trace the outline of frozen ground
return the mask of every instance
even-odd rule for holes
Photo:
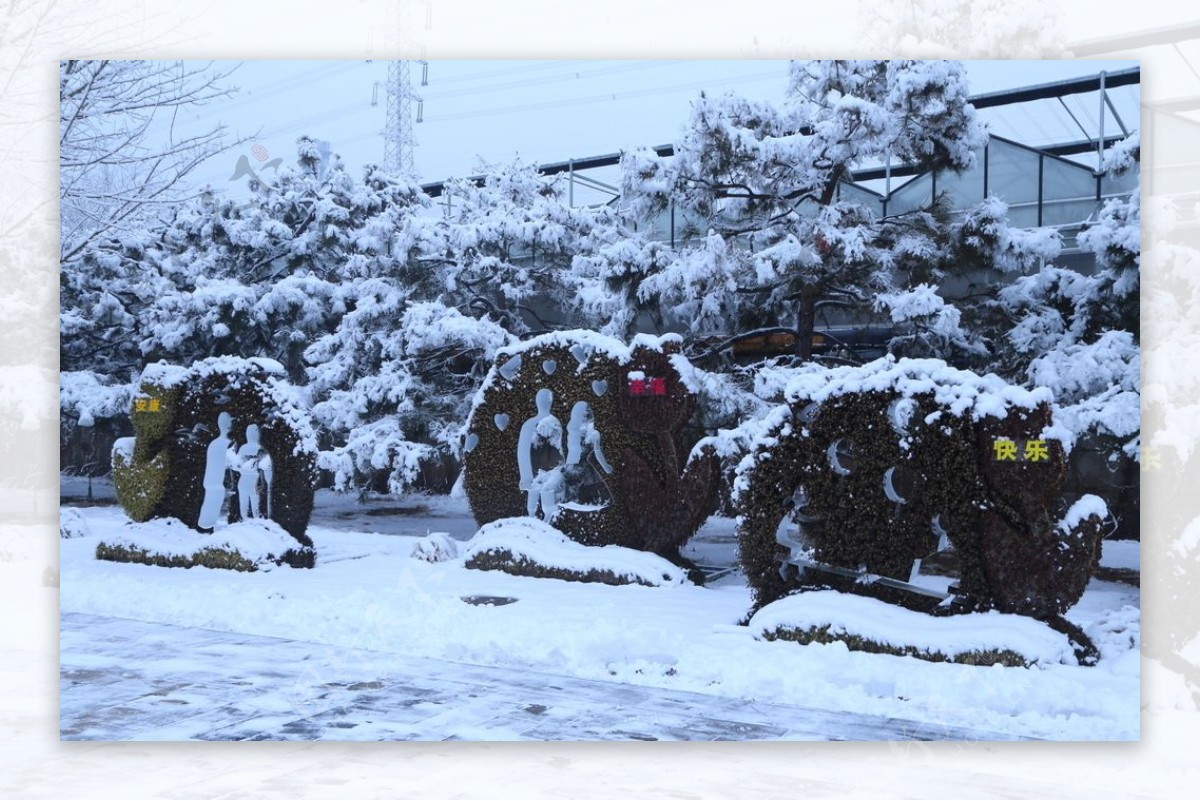
[[[1096,668],[1047,663],[1030,669],[965,666],[849,651],[843,646],[758,641],[741,622],[750,607],[749,589],[735,570],[707,586],[613,587],[466,570],[460,560],[431,563],[410,556],[418,537],[438,531],[466,541],[476,530],[462,502],[444,498],[369,501],[321,495],[311,531],[319,558],[315,570],[278,569],[250,574],[197,568],[185,570],[95,561],[95,543],[126,526],[118,507],[82,507],[83,536],[61,541],[62,737],[99,739],[226,738],[608,739],[966,738],[1137,739],[1139,732],[1139,589],[1124,583],[1095,580],[1069,616],[1100,644],[1104,657]],[[688,547],[688,554],[709,565],[732,566],[735,554],[732,522],[714,518]],[[1136,550],[1121,544],[1110,551],[1122,568],[1136,563]]]

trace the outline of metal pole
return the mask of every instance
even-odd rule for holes
[[[1102,172],[1103,166],[1105,131],[1106,89],[1106,71],[1101,71],[1099,76],[1100,84],[1099,134],[1097,148],[1098,157],[1097,170]]]
[[[1037,225],[1042,227],[1043,221],[1043,205],[1044,165],[1044,154],[1039,153],[1038,184],[1037,209]]]
[[[885,196],[890,198],[891,191],[890,148],[885,156]]]
[[[986,199],[988,195],[989,181],[988,175],[989,169],[989,144],[985,143],[985,146],[983,156],[983,199]]]
[[[569,178],[569,207],[574,207],[574,185],[575,183],[574,160],[570,159],[568,164]]]

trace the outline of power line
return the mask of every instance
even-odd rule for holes
[[[722,86],[769,78],[779,78],[781,74],[777,71],[750,74],[733,78],[691,82],[667,86],[622,92],[600,94],[579,98],[557,100],[514,106],[497,107],[437,116],[427,118],[426,123],[446,122],[483,116],[505,114],[559,107],[582,105],[604,102],[610,102],[673,92],[700,87]]]
[[[599,76],[675,65],[683,62],[675,61],[643,61],[596,69],[576,71],[565,74],[538,77],[472,87],[445,92],[434,90],[429,94],[438,99],[445,99],[481,93],[498,91],[515,88],[586,79]]]
[[[298,74],[292,75],[267,83],[238,98],[209,109],[203,109],[195,113],[195,118],[200,119],[223,115],[231,111],[262,102],[278,95],[295,89],[307,83],[326,80],[361,66],[366,62],[324,62],[317,66]]]
[[[549,61],[547,62],[540,62],[519,67],[495,70],[448,77],[444,79],[439,78],[439,84],[451,84],[493,77],[500,75],[518,74],[549,69],[557,69],[574,64],[595,63],[587,61]]]
[[[451,114],[425,119],[423,125],[435,122],[446,122],[493,114],[501,114],[550,108],[608,102],[705,87],[727,85],[769,78],[778,78],[780,74],[777,70],[769,72],[759,72],[733,78],[702,81],[616,93],[612,93],[565,100],[559,100],[515,106],[510,106]],[[342,148],[380,135],[374,132],[370,132],[339,140],[338,145]]]

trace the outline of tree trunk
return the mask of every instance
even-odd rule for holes
[[[805,287],[798,302],[799,307],[796,331],[795,355],[804,361],[812,360],[812,344],[815,321],[815,310],[818,297],[817,293],[811,287]]]

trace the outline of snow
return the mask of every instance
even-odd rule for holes
[[[1103,520],[1108,517],[1108,509],[1105,501],[1098,496],[1091,494],[1086,494],[1071,505],[1056,528],[1063,533],[1069,533],[1089,517],[1095,516]]]
[[[639,333],[627,344],[615,338],[584,329],[548,332],[515,344],[508,345],[497,350],[495,360],[510,359],[504,363],[507,368],[513,356],[519,358],[532,349],[547,347],[564,347],[571,351],[578,363],[574,368],[581,373],[591,356],[598,354],[622,364],[629,362],[635,349],[644,348],[660,353],[667,343],[682,344],[682,337],[677,334],[666,334],[659,336]],[[514,367],[501,371],[505,378],[511,380],[521,368],[521,362],[517,361]],[[549,368],[543,363],[541,369],[549,375],[558,365]],[[585,353],[588,358],[580,359],[579,355]]]
[[[951,658],[969,653],[997,649],[1011,650],[1029,661],[1041,664],[1076,664],[1072,649],[1066,636],[1029,617],[991,612],[939,617],[912,611],[871,598],[832,591],[811,591],[783,598],[760,609],[749,621],[750,630],[759,638],[780,628],[803,630],[828,626],[831,634],[856,635],[871,641],[899,648],[911,646],[930,653],[939,653]]]
[[[117,457],[121,457],[125,464],[132,464],[135,449],[136,437],[123,437],[115,440],[111,451],[111,462],[115,465]]]
[[[113,418],[128,413],[134,394],[134,387],[128,384],[115,384],[101,381],[95,374],[88,372],[63,371],[59,376],[60,392],[60,408],[63,415],[75,417],[80,426],[91,427],[97,419]]]
[[[933,393],[935,401],[957,417],[967,413],[974,419],[1006,416],[1008,408],[1014,406],[1030,409],[1053,400],[1049,390],[1039,387],[1028,389],[1010,384],[994,374],[981,375],[951,367],[941,360],[900,358],[888,356],[859,367],[837,367],[827,371],[798,374],[786,387],[784,393],[787,400],[793,403],[804,401],[818,403],[843,394],[877,391],[893,391],[906,398],[925,393]]]
[[[261,385],[268,401],[274,401],[277,411],[298,438],[294,450],[296,454],[317,453],[317,438],[303,393],[287,381],[285,368],[277,360],[261,357],[216,356],[200,360],[186,367],[162,361],[145,365],[138,385],[151,385],[168,389],[216,374],[234,377],[262,372]]]
[[[941,360],[902,358],[898,360],[890,355],[861,366],[779,371],[764,388],[776,395],[782,383],[782,396],[791,405],[781,405],[747,420],[736,428],[723,430],[700,441],[697,448],[707,445],[723,457],[741,457],[734,485],[735,496],[746,486],[744,477],[791,426],[793,405],[803,407],[802,418],[821,403],[848,393],[877,392],[896,392],[901,403],[921,394],[932,394],[936,403],[955,416],[967,415],[977,420],[987,417],[1004,418],[1011,407],[1030,408],[1052,401],[1052,393],[1045,387],[1029,389],[1010,384],[994,374],[981,375],[951,367]],[[906,425],[913,412],[912,408],[895,403],[891,408],[890,418],[894,427]],[[1073,442],[1071,433],[1059,427],[1051,426],[1041,432],[1043,436],[1063,439],[1065,448]],[[844,472],[838,461],[835,442],[828,450],[829,463],[835,471]],[[943,412],[937,411],[925,417],[926,424],[932,424]]]
[[[61,610],[167,624],[185,637],[190,627],[301,641],[315,654],[369,648],[372,654],[450,660],[441,668],[454,676],[455,663],[491,666],[604,682],[616,692],[623,684],[699,693],[714,700],[737,699],[761,705],[788,704],[1023,736],[1068,740],[1137,739],[1139,731],[1138,589],[1096,580],[1067,616],[1101,644],[1102,658],[1095,668],[1043,662],[1034,669],[977,667],[847,651],[846,646],[759,641],[740,621],[751,607],[750,591],[737,572],[705,588],[682,583],[651,587],[573,583],[464,569],[461,558],[431,564],[411,555],[416,543],[430,531],[452,531],[457,539],[475,532],[464,502],[438,497],[436,507],[412,517],[355,516],[351,497],[321,493],[309,533],[319,554],[315,569],[248,573],[198,568],[183,570],[94,560],[95,543],[127,528],[123,514],[113,506],[79,509],[92,533],[61,541]],[[733,521],[714,517],[685,550],[707,564],[728,564],[734,559]],[[507,606],[471,606],[461,600],[465,595],[518,598]],[[258,697],[285,700],[289,687],[264,685]],[[205,657],[197,652],[186,667],[203,672]],[[64,659],[87,659],[86,654],[63,651]],[[476,737],[498,736],[484,728],[471,731]],[[413,532],[407,537],[373,531]]]
[[[99,539],[103,544],[167,556],[189,557],[207,549],[235,551],[262,570],[270,569],[283,553],[299,548],[298,542],[273,521],[262,519],[245,520],[219,528],[212,534],[202,534],[171,517],[140,523],[128,523],[122,527],[107,529]]]
[[[1136,167],[1140,159],[1140,131],[1135,131],[1129,136],[1105,150],[1101,170],[1106,173],[1120,175]]]
[[[619,577],[653,586],[678,585],[687,581],[682,569],[653,554],[613,545],[596,547],[579,545],[545,522],[529,518],[505,518],[483,526],[463,551],[463,560],[468,561],[474,556],[505,551],[517,558],[523,557],[539,565],[578,572],[608,571]]]
[[[459,544],[446,532],[434,532],[414,542],[410,557],[432,563],[449,561],[457,558],[459,554]]]

